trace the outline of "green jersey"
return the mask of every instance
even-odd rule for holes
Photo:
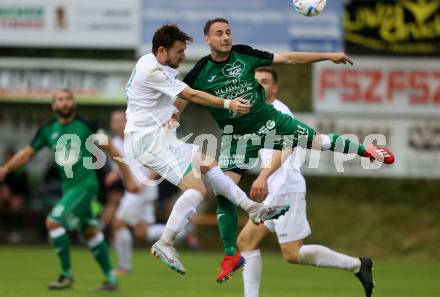
[[[76,116],[72,121],[66,124],[62,124],[56,120],[49,121],[39,129],[31,143],[31,147],[36,151],[48,146],[54,153],[55,161],[56,161],[63,187],[63,191],[76,185],[85,179],[90,178],[97,181],[96,170],[88,169],[84,166],[84,158],[89,157],[93,157],[93,153],[86,149],[86,140],[93,134],[97,133],[97,127]]]
[[[223,131],[219,162],[221,167],[226,170],[231,170],[236,168],[243,169],[251,167],[257,159],[259,150],[264,147],[279,150],[297,145],[300,137],[305,136],[307,143],[311,143],[315,133],[313,129],[293,118],[278,111],[270,104],[266,103],[264,88],[255,79],[255,68],[272,65],[274,54],[258,50],[245,45],[235,45],[232,49],[227,60],[223,62],[214,62],[209,55],[201,59],[188,74],[184,80],[189,86],[226,99],[232,99],[239,97],[246,99],[251,106],[250,113],[243,115],[239,115],[224,109],[209,107],[211,114]],[[266,136],[273,132],[283,137],[279,139]],[[226,125],[231,125],[234,130],[224,129]]]
[[[234,133],[246,133],[267,120],[265,115],[273,114],[274,109],[272,105],[266,103],[264,88],[259,84],[255,78],[255,69],[259,67],[272,65],[274,54],[254,49],[246,45],[234,45],[227,60],[223,62],[216,62],[212,60],[210,55],[202,58],[186,76],[184,82],[193,88],[227,99],[233,99],[237,97],[242,97],[251,105],[251,109],[249,113],[245,115],[239,115],[228,110],[220,108],[210,107],[208,108],[213,117],[222,130],[227,125],[232,125],[234,128]]]

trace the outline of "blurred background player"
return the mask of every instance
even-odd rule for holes
[[[128,227],[132,228],[135,238],[143,240],[152,241],[159,239],[165,227],[165,224],[155,224],[156,220],[155,211],[155,202],[158,198],[159,194],[159,190],[157,185],[147,186],[138,181],[138,185],[141,190],[139,193],[132,193],[125,191],[112,223],[113,237],[113,243],[118,259],[118,266],[115,270],[117,275],[124,275],[128,273],[132,270],[132,261],[133,239],[132,235]],[[113,135],[112,142],[119,152],[121,156],[125,156],[124,151],[124,132],[126,119],[124,110],[114,110],[111,115],[111,128]],[[160,177],[143,166],[143,174],[153,180]],[[135,175],[132,179],[136,180]]]
[[[53,151],[62,184],[63,195],[59,201],[53,208],[47,218],[46,223],[50,238],[57,252],[61,266],[61,273],[58,279],[49,284],[49,289],[63,289],[71,287],[73,283],[73,275],[71,267],[70,250],[70,243],[67,230],[79,230],[82,234],[104,275],[105,280],[99,290],[116,290],[118,286],[117,280],[113,273],[107,244],[101,231],[96,227],[97,223],[91,209],[92,200],[96,197],[98,190],[98,184],[96,170],[86,168],[84,164],[85,158],[97,157],[85,147],[86,140],[97,132],[96,127],[78,117],[76,113],[76,105],[73,92],[68,89],[60,89],[53,94],[52,109],[58,117],[40,127],[30,145],[17,152],[6,164],[0,167],[0,181],[4,180],[7,175],[29,162],[36,152],[45,147],[49,147]],[[132,180],[126,165],[122,163],[118,163],[123,174],[127,189],[137,192],[137,188]],[[108,143],[99,146],[113,157],[121,157],[109,139]]]
[[[353,64],[350,58],[342,53],[296,52],[272,53],[255,49],[246,45],[232,45],[232,33],[228,20],[221,18],[215,18],[207,21],[204,27],[205,42],[209,47],[211,53],[199,60],[183,81],[192,88],[229,99],[238,96],[244,97],[251,106],[250,112],[242,115],[218,108],[208,107],[210,112],[222,131],[222,144],[219,159],[220,165],[225,172],[235,183],[239,183],[245,170],[253,165],[250,161],[257,159],[260,148],[268,145],[279,151],[300,144],[318,150],[340,151],[345,154],[351,153],[350,147],[356,148],[355,153],[362,157],[373,159],[390,164],[394,162],[394,156],[386,149],[363,145],[335,134],[319,134],[311,127],[278,111],[273,107],[265,103],[264,89],[259,85],[254,76],[256,68],[273,64],[308,64],[323,61],[330,61],[337,64]],[[229,279],[234,271],[245,264],[237,249],[236,237],[238,217],[236,207],[217,192],[217,215],[219,228],[224,247],[224,256],[221,266],[221,270],[215,280],[220,283]],[[241,141],[247,135],[256,135],[256,139],[251,143],[245,142],[244,147],[240,147]],[[175,105],[182,111],[188,103],[179,99]],[[270,174],[274,171],[270,170],[266,174]],[[282,136],[287,138],[276,138]]]
[[[261,172],[253,183],[251,189],[251,197],[257,201],[262,201],[266,204],[291,204],[291,208],[285,215],[277,220],[268,221],[257,226],[248,222],[241,231],[238,237],[238,246],[246,262],[243,272],[244,292],[244,297],[258,297],[262,268],[261,254],[259,247],[262,240],[270,233],[276,233],[283,257],[290,264],[302,264],[343,269],[354,272],[365,288],[366,297],[371,296],[374,286],[372,271],[372,260],[368,258],[355,258],[335,252],[326,247],[317,245],[303,245],[303,241],[311,232],[306,213],[306,185],[305,180],[300,171],[300,158],[296,148],[292,153],[268,179],[264,166]],[[278,75],[273,69],[266,67],[256,69],[255,77],[261,86],[265,87],[266,101],[271,104],[279,111],[292,117],[293,115],[289,108],[278,99]],[[271,164],[272,154],[280,152],[267,149],[262,149],[260,153],[262,164]]]

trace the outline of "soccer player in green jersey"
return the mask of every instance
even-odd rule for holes
[[[252,160],[257,160],[258,152],[263,147],[279,150],[287,147],[291,148],[303,143],[307,147],[319,150],[325,150],[340,151],[344,153],[356,153],[360,156],[390,164],[394,162],[394,156],[386,148],[377,148],[373,146],[365,146],[343,138],[336,134],[319,134],[312,128],[278,111],[271,105],[266,103],[264,89],[255,78],[255,69],[273,64],[298,64],[311,63],[328,60],[338,64],[353,64],[349,57],[342,53],[322,53],[298,52],[272,53],[254,49],[246,45],[232,45],[232,33],[227,19],[217,18],[208,21],[204,28],[205,40],[211,50],[211,54],[199,60],[183,81],[193,88],[228,99],[234,98],[238,96],[247,100],[251,107],[251,111],[243,116],[220,108],[207,107],[222,131],[222,142],[219,160],[221,167],[237,184],[240,180],[244,170],[252,165]],[[220,232],[224,245],[225,256],[222,262],[221,270],[216,280],[221,283],[230,278],[233,272],[243,265],[242,258],[237,250],[236,238],[237,228],[237,211],[234,205],[218,194],[217,216]],[[182,112],[187,102],[179,100],[175,103],[177,108]]]
[[[83,235],[90,249],[104,274],[105,280],[98,290],[116,290],[118,286],[117,280],[113,274],[107,244],[101,231],[97,228],[96,221],[91,209],[91,203],[98,191],[98,182],[95,168],[98,162],[103,161],[99,155],[98,148],[94,143],[95,135],[97,131],[96,127],[78,117],[76,113],[76,105],[73,92],[68,89],[60,89],[53,94],[52,109],[58,117],[43,125],[37,132],[30,145],[17,152],[6,164],[0,167],[0,181],[4,179],[7,174],[19,168],[29,162],[36,152],[44,147],[48,147],[53,151],[62,183],[62,189],[63,195],[59,201],[53,208],[47,218],[46,223],[50,238],[57,252],[61,266],[61,273],[57,280],[49,284],[49,289],[63,289],[71,287],[73,283],[73,277],[71,267],[69,238],[66,230],[79,230]],[[128,167],[123,163],[118,163],[123,174],[126,187],[131,191],[137,191],[137,187],[129,174]],[[98,143],[105,143],[99,146],[115,158],[121,157],[109,139],[107,142],[100,139]],[[99,157],[95,163],[93,157]]]

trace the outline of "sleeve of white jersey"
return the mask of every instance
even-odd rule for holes
[[[163,70],[159,68],[155,68],[148,72],[146,76],[146,82],[148,86],[157,91],[165,94],[172,97],[176,96],[184,90],[187,85],[183,82],[173,77],[172,77]]]

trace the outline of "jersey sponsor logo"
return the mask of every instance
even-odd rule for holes
[[[239,78],[243,72],[245,68],[245,63],[239,60],[235,60],[233,64],[228,64],[223,67],[222,71],[225,76],[236,78]]]
[[[257,134],[259,135],[263,135],[268,133],[268,131],[273,130],[276,126],[276,125],[275,121],[271,120],[268,120],[265,124],[258,129]]]
[[[212,82],[213,82],[217,75],[212,75],[208,80],[207,78],[207,82],[211,83]]]

